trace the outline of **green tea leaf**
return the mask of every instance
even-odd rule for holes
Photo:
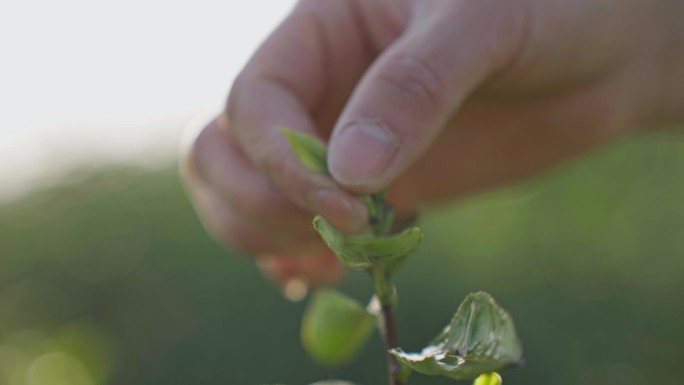
[[[345,265],[353,269],[366,271],[371,269],[375,266],[383,267],[388,272],[394,271],[411,254],[418,248],[422,240],[423,235],[420,229],[416,227],[410,228],[400,233],[384,237],[366,236],[350,236],[342,233],[321,217],[317,216],[314,220],[314,227],[329,247]]]
[[[298,160],[308,169],[313,172],[324,174],[328,174],[327,159],[327,152],[325,144],[318,139],[303,132],[281,127],[276,128],[287,138]]]
[[[361,305],[352,299],[342,294],[332,290],[321,290],[314,295],[304,314],[301,331],[301,338],[304,348],[315,361],[326,366],[341,366],[354,359],[367,340],[375,326],[375,317],[367,312]]]
[[[480,375],[474,382],[473,385],[502,385],[502,380],[499,374],[494,372],[495,373],[489,373]]]
[[[390,352],[403,364],[420,373],[430,375],[439,375],[455,379],[473,379],[484,373],[489,373],[520,365],[522,361],[522,347],[512,319],[508,313],[496,303],[488,293],[478,292],[467,296],[454,316],[451,322],[433,342],[419,353],[406,353],[399,349],[394,349]]]

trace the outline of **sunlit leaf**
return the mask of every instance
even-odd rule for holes
[[[410,228],[400,233],[384,237],[358,236],[350,236],[342,233],[321,217],[315,217],[314,226],[326,243],[346,266],[358,270],[369,270],[378,264],[388,271],[393,271],[411,254],[418,248],[422,240],[423,235],[420,229],[416,227]]]
[[[278,129],[288,140],[298,160],[308,169],[313,172],[324,174],[328,174],[327,159],[327,152],[325,144],[318,139],[312,136],[302,132],[286,128],[278,127]]]
[[[330,366],[339,366],[345,364],[354,359],[367,340],[375,326],[375,317],[369,313],[358,303],[352,299],[332,290],[321,290],[314,295],[305,312],[301,332],[301,337],[304,348],[314,360],[323,365]]]
[[[468,295],[457,311],[451,322],[433,342],[419,353],[406,353],[399,349],[390,351],[401,363],[420,373],[428,375],[440,375],[455,379],[473,379],[484,373],[490,373],[519,365],[522,361],[522,347],[511,317],[504,309],[499,306],[489,294],[481,292]]]
[[[502,385],[502,380],[499,374],[494,372],[495,373],[490,373],[482,374],[474,381],[473,385]]]

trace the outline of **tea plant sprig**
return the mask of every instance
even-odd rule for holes
[[[313,297],[305,313],[302,325],[302,341],[306,351],[322,365],[337,366],[353,360],[367,340],[376,321],[384,338],[387,354],[389,385],[405,385],[412,370],[427,375],[439,375],[454,379],[475,379],[474,385],[501,385],[501,377],[495,372],[522,364],[522,347],[510,315],[487,293],[479,292],[469,294],[459,307],[450,324],[427,346],[420,353],[407,353],[400,349],[394,314],[397,301],[396,291],[391,277],[418,248],[424,233],[417,227],[411,227],[395,234],[391,234],[395,213],[384,192],[358,197],[366,205],[369,215],[369,234],[359,235],[344,234],[319,215],[312,220],[314,227],[328,246],[348,268],[367,272],[374,282],[375,294],[366,310],[351,298],[330,290],[319,291]],[[280,132],[287,138],[298,160],[312,172],[328,174],[326,146],[319,140],[301,132],[279,127]],[[313,385],[354,385],[348,382],[334,380],[320,382]]]

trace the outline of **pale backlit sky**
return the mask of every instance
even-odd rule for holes
[[[58,175],[55,169],[57,164],[94,159],[130,160],[157,150],[168,153],[175,145],[180,131],[192,118],[199,119],[222,107],[230,83],[251,53],[286,14],[295,2],[290,0],[121,0],[1,0],[0,5],[0,175],[4,180],[4,190],[22,191],[27,182],[46,175]]]

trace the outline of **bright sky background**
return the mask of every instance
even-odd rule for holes
[[[205,117],[222,107],[230,83],[252,52],[294,5],[292,0],[61,0],[1,0],[0,5],[0,176],[5,194],[10,190],[16,195],[28,182],[51,175],[58,176],[57,165],[94,160],[127,160],[141,158],[140,154],[169,153],[174,147],[180,132],[193,118]]]

